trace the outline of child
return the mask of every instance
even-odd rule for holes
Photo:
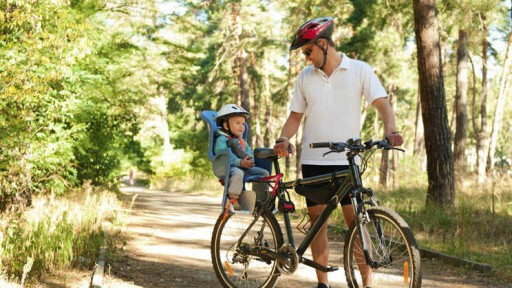
[[[229,183],[225,183],[228,185],[228,197],[231,199],[236,199],[232,204],[235,210],[241,210],[241,206],[237,200],[242,192],[243,188],[243,176],[255,176],[264,177],[269,175],[267,170],[254,166],[253,151],[243,138],[243,134],[245,130],[246,117],[250,116],[246,110],[239,106],[234,104],[226,104],[218,112],[216,121],[219,129],[216,133],[216,137],[214,149],[214,153],[219,153],[228,147],[231,148],[231,165]]]

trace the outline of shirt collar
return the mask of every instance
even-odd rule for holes
[[[342,60],[339,65],[336,69],[340,69],[349,70],[350,64],[351,59],[343,53],[341,53]]]
[[[334,69],[333,73],[339,69],[342,70],[349,70],[351,59],[343,53],[341,53],[340,56],[342,57],[342,61],[340,62],[339,66]],[[319,73],[323,75],[325,75],[325,74],[322,70],[315,67],[313,66],[315,65],[310,65],[314,72]]]

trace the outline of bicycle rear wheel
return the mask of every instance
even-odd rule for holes
[[[377,267],[371,269],[367,266],[360,239],[360,235],[357,227],[355,223],[352,224],[345,239],[344,260],[345,272],[349,288],[363,288],[366,286],[374,288],[388,288],[405,287],[414,288],[421,287],[421,264],[420,253],[413,235],[410,229],[403,219],[395,212],[389,209],[378,207],[368,208],[369,221],[363,224],[364,236],[368,245],[369,254],[376,263]],[[367,278],[367,282],[363,284],[363,277]]]
[[[246,236],[240,241],[240,237],[244,234],[254,219],[254,215],[242,214],[230,214],[224,220],[224,215],[220,215],[214,228],[212,237],[211,248],[211,253],[214,271],[221,284],[225,287],[274,287],[280,275],[276,261],[267,257],[264,258],[252,255],[249,251],[254,251],[254,248],[265,248],[277,253],[283,244],[283,236],[279,225],[274,215],[270,212],[266,211],[251,228]]]

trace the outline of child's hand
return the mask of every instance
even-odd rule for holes
[[[245,158],[241,160],[241,164],[240,165],[245,168],[250,168],[254,166],[254,161],[253,157],[249,156],[245,157]]]

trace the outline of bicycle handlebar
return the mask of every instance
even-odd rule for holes
[[[363,143],[362,143],[361,139],[355,138],[351,138],[344,142],[322,142],[310,143],[310,148],[328,148],[332,151],[329,152],[335,152],[339,153],[347,150],[351,152],[360,153],[373,148],[373,147],[377,147],[377,149],[392,150],[397,150],[405,152],[405,150],[391,146],[388,140],[386,139],[375,141],[371,139]]]
[[[310,143],[310,148],[331,148],[333,143],[334,142],[319,142],[315,143]]]

